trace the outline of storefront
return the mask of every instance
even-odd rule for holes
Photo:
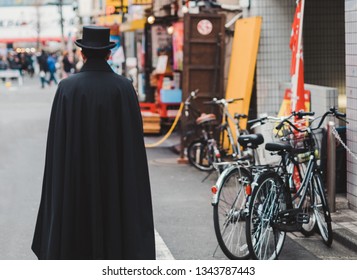
[[[125,64],[124,75],[133,81],[133,84],[137,91],[142,111],[148,111],[159,116],[159,122],[172,120],[177,115],[177,110],[181,101],[181,79],[183,63],[183,23],[178,19],[176,11],[174,14],[166,13],[157,15],[151,14],[152,21],[148,19],[150,15],[146,13],[142,19],[132,15],[128,15],[129,20],[120,25],[123,43],[125,58]]]

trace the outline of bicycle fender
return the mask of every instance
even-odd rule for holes
[[[223,182],[224,182],[224,178],[233,170],[237,168],[240,168],[235,164],[234,164],[229,167],[224,169],[224,170],[219,176],[214,186],[216,187],[216,191],[214,194],[212,191],[211,205],[213,206],[217,204],[218,202],[218,195],[222,186]]]

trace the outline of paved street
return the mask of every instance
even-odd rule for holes
[[[0,259],[36,259],[30,249],[40,196],[43,171],[48,122],[51,106],[56,86],[41,89],[39,80],[25,78],[23,87],[18,87],[15,81],[9,89],[0,80],[0,238]],[[182,164],[177,164],[178,155],[172,152],[169,148],[177,142],[178,137],[174,135],[158,148],[148,149],[148,154],[152,188],[155,225],[157,232],[158,256],[161,260],[166,258],[185,259],[227,259],[220,250],[213,256],[217,244],[213,229],[212,208],[210,204],[210,187],[215,181],[215,175],[210,176],[204,183],[200,182],[206,175],[188,165]],[[325,247],[318,235],[307,239],[295,234],[289,235],[281,255],[281,259],[357,259],[356,254],[334,241],[331,250]],[[151,143],[156,141],[161,136],[147,136],[146,141]]]

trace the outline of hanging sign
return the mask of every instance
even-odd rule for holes
[[[203,19],[198,22],[197,27],[198,32],[202,35],[208,35],[212,32],[213,28],[212,22],[206,19]]]

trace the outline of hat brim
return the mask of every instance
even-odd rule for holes
[[[82,48],[96,50],[100,50],[111,49],[115,47],[116,47],[116,43],[114,42],[110,42],[109,45],[105,46],[97,47],[86,45],[85,46],[82,42],[82,39],[79,39],[75,41],[75,44],[80,47]]]

